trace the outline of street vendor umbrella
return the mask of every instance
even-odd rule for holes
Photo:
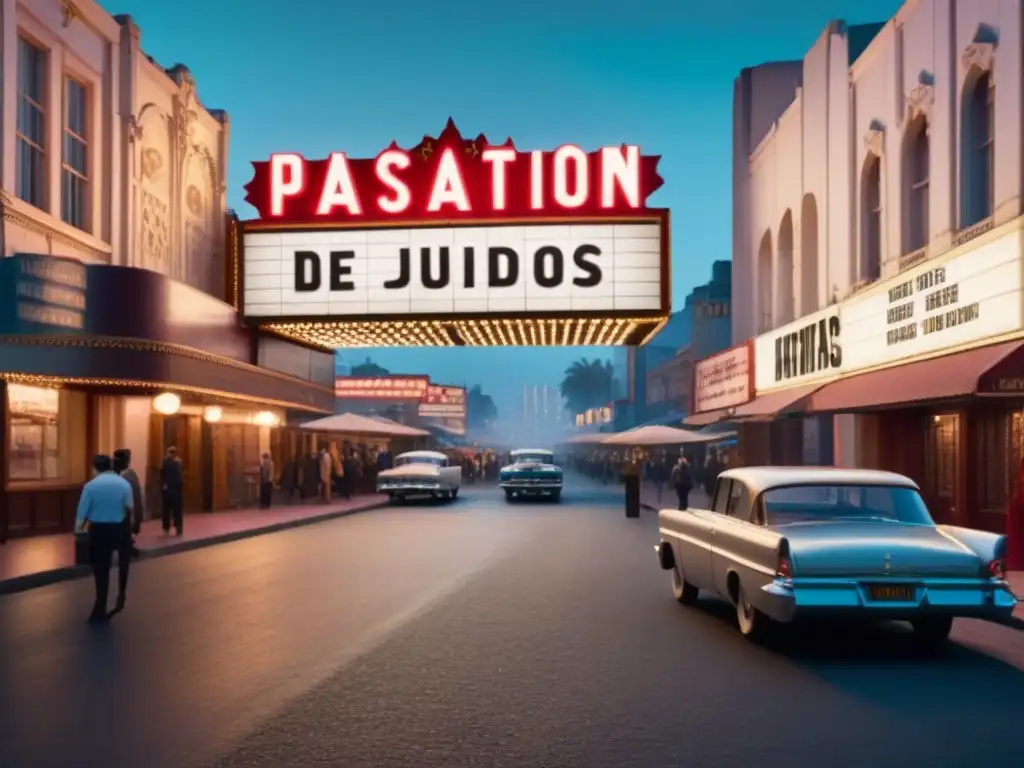
[[[594,445],[603,443],[609,433],[585,433],[571,436],[561,442],[565,445]]]
[[[356,435],[402,437],[423,437],[431,435],[427,431],[400,424],[396,422],[391,423],[353,413],[342,413],[311,421],[300,425],[302,429],[321,432],[329,432]]]
[[[653,446],[676,445],[707,442],[725,438],[724,432],[713,435],[666,426],[653,425],[634,429],[612,435],[602,441],[602,445],[613,445],[637,447],[642,446]]]

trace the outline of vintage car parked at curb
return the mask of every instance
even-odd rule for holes
[[[710,509],[666,510],[659,511],[660,543],[655,547],[661,568],[671,572],[673,596],[682,604],[693,604],[702,589],[734,604],[741,633],[761,640],[775,625],[805,617],[826,616],[867,620],[909,621],[922,648],[937,649],[948,639],[954,617],[970,617],[995,621],[1009,621],[1016,603],[1005,575],[1006,536],[934,523],[914,481],[890,472],[814,467],[752,467],[727,470],[720,475]]]
[[[560,498],[563,485],[563,470],[554,463],[554,452],[544,449],[519,449],[511,452],[512,463],[500,469],[499,485],[505,492],[507,500],[511,501],[520,498],[546,496],[557,502]]]
[[[462,467],[457,465],[452,466],[445,454],[433,451],[421,450],[403,453],[396,457],[394,467],[379,472],[377,476],[377,493],[387,493],[393,501],[400,501],[410,496],[425,495],[440,499],[453,499],[458,495],[462,477]]]

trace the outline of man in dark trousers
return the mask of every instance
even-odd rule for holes
[[[684,455],[680,455],[677,464],[673,467],[671,481],[677,492],[679,507],[680,510],[688,509],[688,502],[689,494],[693,486],[693,478],[692,469],[688,460]]]
[[[355,455],[354,451],[350,449],[346,453],[345,457],[342,463],[342,483],[343,493],[347,499],[351,499],[358,489],[358,485],[360,470],[359,462]]]
[[[107,605],[112,554],[117,551],[119,563],[119,591],[115,613],[124,609],[129,567],[131,557],[131,540],[126,521],[132,513],[134,502],[131,485],[115,471],[110,456],[98,454],[93,461],[96,476],[84,485],[78,504],[76,519],[76,530],[88,532],[89,553],[95,584],[95,603],[89,618],[90,624],[108,620]]]
[[[133,494],[133,506],[131,515],[126,521],[131,539],[131,551],[133,557],[139,557],[139,551],[135,546],[134,537],[140,533],[145,508],[143,491],[140,480],[135,470],[131,466],[131,449],[119,449],[114,452],[114,470],[130,484]]]
[[[160,470],[162,493],[162,523],[164,533],[169,535],[172,519],[178,536],[183,534],[183,465],[175,446],[170,446]]]
[[[262,459],[260,467],[260,509],[269,509],[271,506],[273,491],[274,465],[270,453],[264,453]]]

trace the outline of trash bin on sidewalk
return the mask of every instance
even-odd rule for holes
[[[91,561],[89,549],[89,536],[88,532],[76,532],[74,535],[74,561],[76,565],[90,565]]]
[[[628,475],[624,478],[625,490],[625,510],[627,518],[638,518],[640,515],[641,499],[641,489],[640,478],[634,475]]]

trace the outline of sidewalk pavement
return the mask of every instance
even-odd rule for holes
[[[374,494],[336,502],[329,505],[311,504],[274,507],[268,510],[248,510],[190,514],[185,516],[183,536],[163,534],[161,520],[145,521],[135,542],[143,558],[162,556],[242,539],[333,519],[342,516],[385,506],[388,501],[387,496]],[[88,566],[76,565],[74,561],[74,535],[69,533],[9,540],[0,547],[0,594],[18,592],[84,576],[90,572]]]

